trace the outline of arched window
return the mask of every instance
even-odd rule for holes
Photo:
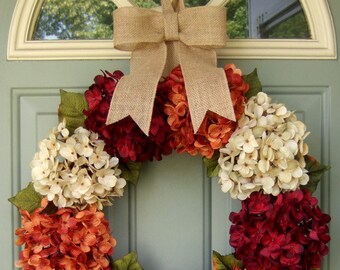
[[[219,58],[232,58],[311,59],[331,59],[336,58],[336,49],[334,29],[331,14],[326,0],[193,0],[185,0],[186,6],[209,5],[226,5],[228,12],[228,24],[227,31],[229,38],[226,48],[218,50]],[[129,58],[129,53],[123,52],[113,49],[112,34],[112,18],[111,14],[114,9],[123,6],[134,5],[151,8],[157,7],[161,0],[101,0],[70,0],[66,1],[54,0],[18,0],[13,16],[10,31],[8,49],[8,60],[81,59],[106,59]]]

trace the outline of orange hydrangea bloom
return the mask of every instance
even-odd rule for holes
[[[56,269],[75,270],[95,270],[104,269],[108,267],[110,263],[109,257],[113,252],[113,248],[116,244],[115,240],[110,234],[108,223],[102,212],[98,212],[96,207],[92,206],[82,211],[71,208],[65,208],[59,209],[55,214],[47,214],[43,213],[48,203],[47,199],[42,199],[41,208],[37,209],[31,214],[24,210],[20,210],[22,217],[22,227],[16,230],[17,239],[15,243],[19,246],[24,245],[23,249],[20,254],[20,260],[16,261],[16,266],[26,270],[52,270]]]
[[[158,91],[163,93],[165,97],[164,106],[164,113],[168,116],[167,121],[172,131],[170,135],[171,146],[180,153],[187,152],[191,155],[201,154],[203,157],[211,158],[216,150],[228,142],[231,135],[237,127],[237,123],[224,118],[212,112],[208,111],[196,135],[194,134],[190,117],[189,107],[186,94],[184,81],[182,72],[180,67],[176,67],[164,81],[159,84]],[[245,95],[249,89],[249,86],[243,79],[241,70],[236,68],[233,64],[225,65],[225,70],[237,121],[243,113],[246,100]]]

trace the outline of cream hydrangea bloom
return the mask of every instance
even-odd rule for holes
[[[238,128],[233,134],[229,140],[228,144],[221,148],[219,162],[220,167],[219,174],[219,181],[223,192],[230,192],[232,197],[243,200],[250,196],[251,192],[262,190],[266,194],[278,195],[282,191],[288,191],[295,190],[301,185],[305,185],[309,180],[305,166],[304,157],[308,152],[308,147],[304,141],[309,132],[306,132],[306,126],[302,122],[298,120],[295,114],[287,109],[283,104],[271,103],[271,98],[263,92],[259,92],[255,97],[250,98],[246,105],[244,113],[238,123]]]
[[[83,210],[88,204],[96,204],[100,210],[107,205],[111,205],[113,197],[122,196],[126,182],[124,178],[120,177],[122,171],[118,168],[119,160],[115,157],[111,157],[104,149],[105,143],[98,139],[98,135],[81,127],[75,130],[74,134],[70,136],[70,132],[66,127],[64,121],[52,130],[47,139],[42,140],[39,144],[39,151],[35,154],[31,164],[32,172],[31,170],[32,180],[35,190],[59,207],[76,207]]]

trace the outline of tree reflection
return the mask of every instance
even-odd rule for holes
[[[230,39],[258,38],[283,39],[295,38],[302,39],[310,38],[310,32],[306,18],[300,3],[298,0],[230,0],[227,5],[227,33]],[[66,40],[77,39],[112,39],[113,26],[112,13],[116,6],[111,0],[44,0],[39,17],[34,32],[33,39],[39,40],[54,39]],[[146,8],[151,8],[160,5],[160,0],[134,0],[135,5]],[[210,0],[186,0],[185,3],[187,7],[206,5]]]

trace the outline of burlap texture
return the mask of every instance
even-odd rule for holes
[[[216,53],[214,48],[224,47],[226,43],[226,11],[224,7],[207,6],[203,7],[184,8],[183,0],[162,0],[163,12],[135,7],[126,7],[115,10],[114,15],[114,26],[115,48],[132,52],[131,59],[130,75],[125,76],[119,81],[112,99],[106,124],[110,124],[118,121],[130,115],[145,134],[149,133],[152,114],[157,85],[161,77],[168,74],[174,67],[180,64],[182,69],[186,88],[193,127],[196,133],[207,111],[212,111],[231,120],[236,121],[226,77],[223,69],[216,67]]]

